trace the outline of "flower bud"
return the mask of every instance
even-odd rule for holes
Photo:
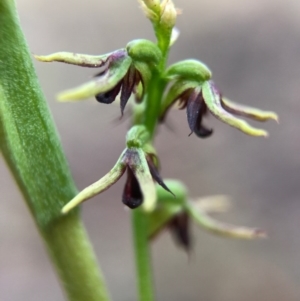
[[[171,29],[175,26],[177,15],[177,11],[172,0],[164,0],[161,4],[161,12],[160,25],[165,28]]]

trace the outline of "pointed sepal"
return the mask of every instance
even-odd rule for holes
[[[262,238],[267,238],[266,232],[260,229],[256,228],[251,228],[233,225],[221,222],[214,219],[208,215],[206,211],[200,208],[201,207],[196,208],[193,203],[189,202],[186,205],[186,210],[193,220],[200,226],[211,233],[230,238],[243,239],[249,240],[253,239]]]
[[[97,195],[106,190],[115,183],[119,180],[119,179],[124,173],[126,169],[125,159],[126,149],[122,154],[117,162],[113,168],[103,177],[98,181],[89,186],[80,192],[69,202],[62,208],[62,213],[65,214],[83,202]]]
[[[230,113],[226,111],[223,107],[221,102],[222,102],[220,93],[212,81],[208,81],[202,84],[202,92],[203,98],[210,112],[217,118],[227,124],[238,129],[246,134],[253,136],[258,136],[267,137],[268,133],[264,130],[255,128],[253,127],[245,121],[234,116]]]
[[[132,61],[125,51],[120,52],[116,52],[111,55],[109,59],[110,61],[108,68],[102,73],[98,76],[94,77],[91,81],[76,88],[69,90],[63,92],[58,95],[58,100],[63,101],[76,101],[84,99],[95,96],[102,93],[105,93],[112,90],[124,77],[128,71]]]
[[[106,68],[109,63],[109,57],[114,53],[110,53],[98,56],[94,56],[90,55],[73,53],[69,52],[58,52],[52,54],[43,56],[41,55],[34,55],[34,56],[38,61],[45,62],[61,62],[65,63],[79,66],[83,67],[98,68],[102,67]],[[124,53],[124,49],[120,49],[119,51],[123,51]]]
[[[221,102],[224,109],[229,112],[235,115],[237,115],[249,118],[254,120],[263,122],[266,121],[270,120],[274,120],[278,123],[278,116],[275,112],[269,111],[265,111],[255,108],[240,104],[238,104],[226,98],[222,98]]]

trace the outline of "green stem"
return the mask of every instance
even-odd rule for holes
[[[150,301],[154,300],[154,293],[152,277],[151,263],[151,259],[149,247],[150,245],[148,236],[149,228],[147,224],[148,220],[146,214],[140,209],[134,209],[132,215],[132,223],[135,246],[135,255],[137,271],[139,299],[141,301]],[[154,138],[155,132],[160,112],[160,107],[163,96],[164,90],[166,86],[166,82],[162,75],[163,75],[168,57],[168,47],[170,43],[170,34],[167,38],[163,36],[159,36],[158,44],[163,55],[161,62],[157,70],[154,70],[148,88],[146,99],[146,108],[144,112],[144,120],[143,124],[146,126],[152,141]]]
[[[132,211],[132,223],[134,243],[137,273],[138,277],[138,285],[139,301],[154,301],[154,294],[152,274],[151,263],[151,259],[149,247],[148,234],[147,220],[144,212],[139,208]]]
[[[144,120],[144,124],[149,132],[152,140],[154,136],[157,123],[160,112],[160,108],[161,100],[163,96],[165,86],[165,82],[161,77],[161,73],[158,71],[154,71],[152,77],[149,84],[148,93],[146,99],[146,106]]]
[[[53,122],[37,79],[26,43],[21,30],[16,12],[14,1],[10,0],[0,0],[0,139],[0,149],[25,199],[52,259],[69,300],[76,301],[107,301],[108,297],[102,276],[97,267],[95,257],[84,229],[80,221],[78,210],[63,217],[60,212],[63,205],[67,203],[77,192],[72,178]]]

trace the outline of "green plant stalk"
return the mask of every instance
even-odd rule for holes
[[[151,301],[155,300],[154,297],[153,281],[151,263],[151,258],[148,237],[148,233],[147,220],[143,211],[139,208],[132,211],[132,223],[133,233],[134,247],[135,253],[138,284],[138,293],[140,301]]]
[[[95,257],[84,229],[81,223],[78,210],[63,217],[60,212],[63,205],[71,199],[77,192],[73,181],[53,122],[37,79],[28,49],[19,24],[14,1],[10,0],[0,0],[0,140],[0,149],[22,193],[31,212],[59,275],[61,283],[70,301],[107,301],[108,297],[102,276],[97,267]]]
[[[139,301],[154,301],[154,296],[153,279],[151,266],[150,245],[148,234],[147,218],[146,213],[139,209],[135,209],[132,213],[132,222],[135,256],[138,284]],[[146,108],[144,111],[144,119],[143,123],[146,127],[152,140],[154,139],[157,124],[160,113],[160,106],[166,84],[163,75],[169,52],[165,45],[170,45],[170,35],[163,41],[164,37],[161,35],[157,35],[158,39],[158,45],[163,55],[160,65],[158,66],[158,70],[154,71],[148,87],[146,98]]]

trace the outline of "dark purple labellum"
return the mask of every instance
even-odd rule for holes
[[[124,110],[127,103],[130,97],[134,87],[135,81],[135,76],[136,72],[133,66],[131,66],[128,71],[123,81],[123,83],[121,93],[121,98],[120,102],[121,110],[121,114],[123,115]]]
[[[196,128],[196,126],[199,120],[199,115],[201,119],[201,109],[204,104],[203,98],[201,93],[196,93],[196,91],[193,91],[189,97],[188,99],[187,106],[187,118],[189,126],[191,130],[190,136],[195,130]]]
[[[184,212],[179,214],[172,219],[169,224],[170,229],[176,241],[180,246],[184,247],[187,251],[190,250],[191,245],[190,228],[189,222],[189,218],[188,213]]]
[[[95,96],[96,100],[101,103],[107,104],[111,104],[115,99],[116,97],[119,93],[121,88],[122,82],[121,80],[112,90],[111,90],[104,93],[100,93]]]
[[[213,129],[208,129],[205,127],[200,123],[194,131],[194,133],[195,133],[197,137],[202,138],[206,138],[212,135],[213,133]]]
[[[189,126],[191,130],[191,132],[189,136],[194,132],[198,137],[202,138],[206,138],[212,135],[213,131],[212,129],[208,129],[202,125],[202,117],[206,114],[207,108],[205,104],[203,99],[202,92],[199,92],[197,95],[194,91],[190,96],[187,103],[187,117]]]
[[[142,204],[143,200],[143,197],[140,188],[139,184],[132,171],[128,166],[127,171],[127,178],[124,189],[122,199],[123,204],[124,204],[129,207],[129,208],[134,209],[138,207]]]

